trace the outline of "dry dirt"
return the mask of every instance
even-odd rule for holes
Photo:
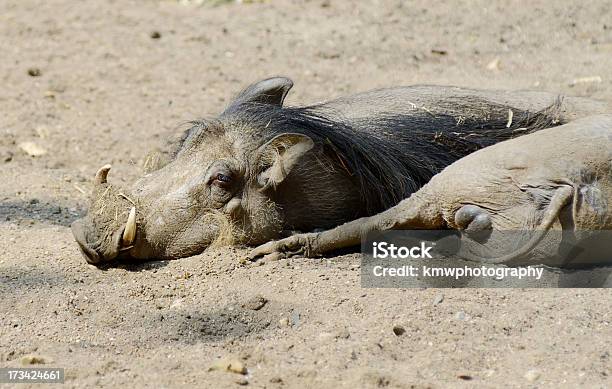
[[[112,163],[111,181],[128,182],[138,176],[144,155],[184,121],[220,112],[229,99],[250,82],[273,75],[287,75],[296,82],[287,103],[308,103],[377,87],[420,83],[449,84],[482,88],[539,89],[612,101],[612,4],[608,1],[452,1],[445,4],[426,1],[271,1],[252,4],[221,1],[215,6],[186,1],[50,1],[2,0],[0,12],[0,367],[20,366],[23,356],[40,356],[46,365],[66,368],[66,387],[249,387],[266,388],[345,387],[567,387],[603,388],[612,386],[612,296],[609,289],[457,289],[367,289],[360,286],[358,254],[315,260],[299,258],[246,266],[238,264],[244,249],[220,249],[177,261],[162,261],[102,270],[86,265],[73,241],[68,225],[84,212],[91,179],[99,165]],[[235,358],[247,367],[247,375],[208,369],[219,358]],[[261,308],[257,295],[269,300]]]

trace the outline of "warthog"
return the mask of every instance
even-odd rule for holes
[[[597,115],[499,143],[478,151],[455,162],[433,177],[425,186],[397,205],[375,216],[359,219],[320,233],[297,234],[279,241],[269,242],[253,250],[252,257],[273,253],[315,255],[344,247],[358,245],[369,232],[399,229],[454,229],[461,231],[464,244],[472,246],[467,252],[467,259],[493,264],[521,265],[541,263],[564,267],[611,264],[612,196],[612,115]],[[569,247],[581,238],[590,240],[580,261],[559,254],[564,241]],[[519,232],[526,232],[524,242],[515,242]],[[550,229],[563,230],[566,234],[548,234]],[[506,253],[491,256],[492,251]]]
[[[255,83],[239,94],[218,118],[193,121],[181,138],[148,168],[147,172],[129,188],[119,188],[106,182],[109,166],[103,167],[97,174],[88,215],[72,224],[73,234],[88,263],[99,264],[121,257],[171,259],[197,254],[213,244],[258,244],[281,237],[289,231],[310,231],[330,228],[359,217],[373,215],[391,207],[417,190],[446,166],[472,152],[504,140],[568,122],[576,118],[608,110],[605,104],[582,98],[563,98],[544,92],[522,91],[515,92],[485,91],[439,86],[414,86],[376,90],[305,107],[283,107],[283,102],[292,85],[291,80],[278,77]]]

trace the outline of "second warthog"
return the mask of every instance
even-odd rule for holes
[[[258,244],[281,237],[288,232],[330,228],[356,218],[375,214],[395,205],[425,184],[431,177],[456,160],[482,148],[510,138],[565,123],[579,117],[610,110],[605,104],[582,98],[561,98],[545,92],[517,92],[481,91],[451,87],[421,86],[381,89],[306,107],[282,107],[283,101],[293,82],[285,78],[273,78],[254,84],[241,93],[219,117],[195,122],[147,173],[129,188],[119,188],[107,183],[108,166],[98,172],[89,211],[86,217],[73,224],[73,233],[88,262],[98,264],[123,256],[139,258],[177,258],[197,254],[213,244]]]
[[[372,231],[427,229],[431,230],[450,229],[460,231],[466,259],[492,264],[520,265],[541,263],[562,267],[577,267],[612,264],[612,159],[612,115],[595,115],[555,128],[543,130],[517,139],[508,140],[476,152],[452,164],[435,176],[421,189],[395,206],[375,216],[359,219],[320,233],[297,234],[283,240],[267,243],[253,250],[252,257],[273,253],[315,255],[341,248],[358,245]],[[589,239],[585,247],[578,247],[577,242]]]

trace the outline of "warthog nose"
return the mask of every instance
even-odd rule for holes
[[[77,220],[71,224],[71,229],[74,237],[77,243],[82,254],[85,258],[88,263],[93,264],[98,264],[101,260],[100,255],[94,250],[88,246],[85,236],[85,231],[84,226],[82,220]]]

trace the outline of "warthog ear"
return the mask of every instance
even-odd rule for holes
[[[303,134],[291,133],[285,133],[277,136],[259,148],[258,168],[258,183],[262,186],[262,190],[271,187],[275,188],[279,184],[286,178],[292,169],[303,155],[313,148],[314,144],[311,138]]]
[[[272,104],[282,106],[284,100],[287,94],[294,84],[289,78],[281,77],[276,77],[263,80],[253,84],[248,87],[238,95],[230,105],[230,108],[245,103],[255,103]]]

